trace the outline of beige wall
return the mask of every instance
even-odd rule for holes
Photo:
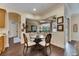
[[[79,41],[79,14],[74,14],[76,15],[72,15],[71,20],[71,40],[74,40]],[[78,25],[78,32],[73,32],[73,25],[76,24]]]
[[[51,34],[53,34],[52,38],[53,36],[52,43],[53,44],[59,47],[64,48],[64,32],[56,32]],[[50,16],[56,15],[57,17],[62,16],[64,16],[64,5],[60,6],[60,7],[55,9],[55,10],[50,11],[49,13],[42,17],[45,18],[46,18]]]
[[[59,16],[63,16],[64,14],[64,5],[59,6],[61,7],[56,8],[53,10],[49,12],[43,16],[41,17],[43,18],[47,18],[51,16],[56,15],[58,17]]]

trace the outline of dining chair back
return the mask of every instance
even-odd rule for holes
[[[45,39],[45,46],[47,51],[49,50],[49,54],[46,55],[52,54],[51,53],[51,42],[52,34],[47,34],[46,38]],[[48,47],[49,49],[47,49]],[[46,52],[46,53],[47,53],[47,52]]]
[[[46,45],[47,43],[51,43],[52,34],[51,36],[51,34],[47,34],[46,39],[45,37],[45,41]]]

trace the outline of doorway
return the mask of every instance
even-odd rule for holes
[[[21,21],[20,17],[21,16],[15,13],[9,13],[9,45],[10,47],[15,45],[19,43],[19,45],[21,40],[20,39],[20,30],[21,30],[20,26],[21,22],[19,21]]]

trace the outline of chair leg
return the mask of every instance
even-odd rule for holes
[[[47,49],[46,43],[45,45],[44,52],[43,52],[45,56],[48,56]]]
[[[25,49],[26,47],[24,45],[23,51],[23,55],[25,55]]]
[[[28,50],[28,45],[26,51],[27,53]]]
[[[45,46],[43,50],[43,54],[44,56],[48,56],[47,51],[47,47]]]
[[[49,45],[50,53],[51,55],[51,44]]]
[[[48,45],[50,46],[46,46],[46,51],[47,55],[50,55],[51,53],[51,44]],[[48,51],[50,52],[47,52]]]
[[[23,51],[23,55],[27,55],[26,54],[28,50],[28,46],[24,46]]]

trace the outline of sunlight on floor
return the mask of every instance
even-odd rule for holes
[[[77,55],[76,48],[70,43],[66,42],[65,49],[66,47],[65,51],[65,55],[68,56],[76,56]]]

